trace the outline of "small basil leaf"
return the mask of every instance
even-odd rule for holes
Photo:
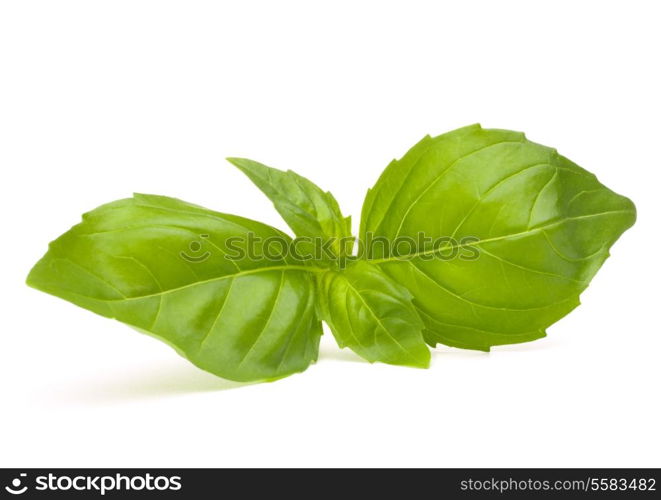
[[[320,293],[320,306],[322,318],[328,323],[340,347],[348,347],[370,362],[380,361],[385,363],[421,367],[428,367],[430,359],[430,354],[422,335],[423,324],[411,302],[411,295],[406,289],[389,278],[376,267],[363,261],[359,261],[342,271],[328,271],[319,275]]]
[[[632,202],[601,184],[593,175],[551,149],[528,141],[522,133],[503,130],[489,130],[473,125],[433,138],[427,137],[411,149],[402,159],[391,163],[368,194],[363,207],[360,236],[366,242],[381,238],[393,243],[389,253],[380,245],[367,245],[365,257],[378,266],[390,277],[408,288],[425,323],[425,337],[432,346],[439,342],[452,346],[486,350],[495,345],[529,341],[544,336],[546,328],[579,305],[579,296],[608,256],[610,247],[635,220],[636,212]],[[397,245],[404,237],[409,245]]]
[[[269,226],[243,218],[214,212],[179,200],[160,196],[136,195],[100,207],[83,216],[83,221],[51,243],[49,250],[30,272],[27,282],[30,286],[62,298],[101,315],[121,321],[162,339],[200,368],[225,378],[240,381],[271,380],[305,370],[317,357],[321,326],[316,316],[314,282],[309,268],[305,268],[285,255],[279,256],[269,249],[269,258],[248,255],[244,239],[249,232],[263,240],[278,238],[286,242],[292,239]],[[258,246],[256,252],[267,250]]]
[[[227,158],[227,160],[241,170],[273,203],[276,209],[298,237],[313,238],[320,238],[324,240],[332,240],[331,246],[335,257],[342,257],[348,254],[351,248],[351,217],[343,217],[337,202],[330,192],[325,192],[314,183],[290,170],[286,171],[279,170],[248,159],[238,158]]]

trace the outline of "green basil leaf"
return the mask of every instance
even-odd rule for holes
[[[430,359],[430,354],[422,335],[423,324],[411,302],[411,295],[406,289],[389,278],[376,267],[363,261],[358,261],[342,271],[327,271],[319,276],[320,290],[320,306],[322,318],[328,323],[340,347],[348,347],[370,362],[380,361],[385,363],[421,367],[428,367]]]
[[[425,338],[432,346],[439,342],[452,346],[485,350],[491,346],[533,340],[545,335],[545,329],[578,305],[580,295],[609,254],[609,249],[622,233],[634,223],[636,214],[633,202],[602,185],[595,176],[549,148],[528,141],[522,133],[503,130],[489,130],[473,125],[434,138],[426,137],[401,159],[390,164],[366,197],[362,214],[360,237],[366,244],[364,257],[380,267],[387,275],[410,290],[425,325]],[[389,249],[369,242],[384,239],[393,244]]]
[[[273,202],[276,209],[298,237],[311,238],[320,238],[325,241],[331,240],[331,246],[335,257],[341,257],[347,255],[351,249],[351,217],[343,217],[337,202],[330,192],[325,192],[314,183],[290,170],[286,171],[279,170],[248,159],[238,158],[228,158],[226,159],[238,168]]]
[[[269,226],[243,218],[214,212],[179,200],[160,196],[137,195],[99,207],[84,215],[83,221],[51,243],[48,252],[32,269],[27,281],[30,286],[62,298],[101,315],[127,323],[168,343],[197,366],[225,378],[240,381],[271,380],[305,370],[317,357],[321,328],[315,309],[315,289],[311,269],[293,260],[284,252],[276,252],[267,246],[275,241],[288,242],[291,238]],[[246,238],[249,233],[260,240],[255,245],[257,255],[251,255]]]

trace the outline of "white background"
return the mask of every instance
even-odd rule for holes
[[[659,382],[661,369],[659,237],[661,163],[659,153],[661,13],[658,2],[445,2],[187,2],[5,1],[0,6],[0,159],[2,194],[0,393],[0,466],[661,466]],[[531,139],[554,147],[636,202],[640,220],[612,249],[612,255],[582,298],[583,305],[550,329],[548,338],[530,344],[498,348],[489,354],[438,347],[428,371],[365,363],[324,336],[320,361],[304,373],[273,383],[242,386],[201,372],[160,342],[23,285],[25,276],[53,239],[78,221],[81,213],[105,202],[139,192],[163,194],[285,227],[267,200],[223,157],[246,156],[280,168],[291,168],[333,192],[357,225],[363,197],[387,163],[428,133],[433,135],[472,123],[525,131]]]

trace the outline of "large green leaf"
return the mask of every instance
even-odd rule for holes
[[[82,222],[51,243],[48,253],[33,267],[27,281],[29,285],[67,300],[101,315],[118,320],[150,333],[168,343],[200,368],[229,379],[243,381],[275,379],[304,370],[317,357],[321,326],[316,316],[314,284],[309,268],[272,249],[266,253],[265,239],[289,242],[289,237],[269,226],[239,217],[218,213],[171,198],[147,195],[135,195],[100,207],[84,215]],[[249,255],[246,238],[249,233],[258,238],[254,255]]]
[[[290,170],[282,171],[251,160],[240,158],[226,158],[250,178],[255,185],[273,202],[276,209],[298,237],[315,238],[329,242],[335,258],[345,256],[351,249],[351,218],[343,216],[337,202],[330,192],[325,192],[314,183]],[[324,255],[317,255],[316,261],[321,259]],[[314,250],[310,253],[314,256]]]
[[[323,319],[328,323],[340,347],[348,347],[370,362],[379,361],[386,363],[422,367],[429,366],[430,355],[422,335],[423,324],[411,302],[411,295],[406,289],[389,278],[376,267],[363,261],[358,261],[342,271],[328,271],[320,276],[320,307]]]
[[[545,329],[579,304],[579,296],[608,256],[610,247],[635,220],[635,207],[631,201],[603,186],[593,175],[551,149],[528,141],[523,134],[504,130],[489,130],[473,125],[434,138],[426,137],[401,159],[390,164],[367,196],[363,208],[360,236],[367,245],[364,256],[395,280],[409,289],[425,324],[425,338],[432,345],[440,342],[451,346],[487,350],[494,345],[529,341],[545,335]],[[391,252],[369,242],[379,238],[395,243],[405,237],[408,245],[395,246]],[[431,242],[420,243],[419,232],[433,239],[454,238],[435,247]]]

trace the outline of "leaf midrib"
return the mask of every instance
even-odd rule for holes
[[[428,250],[402,255],[377,259],[373,259],[367,258],[366,260],[373,264],[379,264],[417,258],[418,257],[436,254],[449,249],[454,248],[460,249],[461,248],[473,247],[488,243],[510,239],[539,233],[545,230],[573,220],[580,220],[595,217],[614,214],[635,214],[635,210],[612,210],[598,213],[572,217],[567,217],[557,221],[516,233],[511,233],[506,235],[469,242],[468,243],[448,244],[436,249]]]
[[[160,291],[156,293],[137,296],[125,297],[114,299],[103,299],[92,297],[92,299],[103,302],[121,302],[159,297],[196,286],[224,280],[227,279],[232,279],[254,274],[258,274],[263,272],[278,271],[286,272],[291,271],[302,271],[314,273],[325,272],[327,269],[310,266],[305,266],[288,265],[284,266],[275,266],[255,268],[221,276],[205,280],[198,281],[178,287]]]

